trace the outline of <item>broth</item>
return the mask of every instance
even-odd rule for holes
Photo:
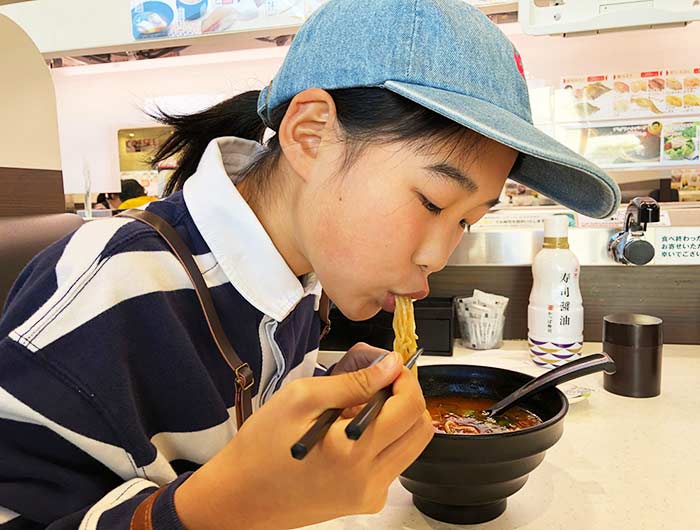
[[[449,434],[473,435],[510,432],[534,426],[542,423],[541,419],[533,413],[519,406],[512,407],[501,415],[490,418],[484,416],[482,411],[493,405],[497,401],[489,399],[455,395],[449,396],[426,397],[427,408],[431,416],[436,433]]]

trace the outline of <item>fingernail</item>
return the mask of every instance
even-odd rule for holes
[[[386,372],[393,371],[395,367],[399,362],[399,355],[395,352],[390,352],[378,365],[381,370]]]
[[[385,353],[376,358],[371,362],[370,366],[373,366],[379,363],[391,353],[392,352],[385,352]]]

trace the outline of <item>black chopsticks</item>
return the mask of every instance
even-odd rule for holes
[[[374,418],[378,415],[387,399],[392,396],[392,388],[388,386],[376,393],[346,427],[345,432],[348,438],[352,440],[357,440],[361,437],[365,430]],[[417,360],[423,352],[423,348],[419,348],[404,364],[409,370],[413,367]]]
[[[341,414],[343,409],[328,409],[318,418],[314,424],[291,448],[291,455],[298,460],[302,460],[319,440],[324,436],[331,426]],[[392,389],[390,385],[376,393],[361,411],[346,428],[346,435],[353,440],[358,440],[366,428],[379,413],[383,405],[392,394]],[[405,366],[409,369],[413,367],[417,360],[423,352],[423,348],[419,348],[406,362]],[[372,365],[381,361],[387,354],[374,360]]]
[[[343,409],[328,409],[319,417],[311,428],[292,446],[291,451],[292,456],[298,460],[302,460],[312,448],[326,433],[330,427],[339,417]]]
[[[341,414],[343,409],[328,409],[319,417],[311,428],[309,428],[299,441],[294,444],[291,449],[292,456],[296,459],[301,460],[305,457],[314,445],[323,437],[330,427],[338,418]],[[385,353],[374,360],[370,365],[370,367],[382,361],[389,353]]]

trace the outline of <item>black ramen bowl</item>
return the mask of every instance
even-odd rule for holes
[[[413,502],[420,511],[437,520],[459,524],[476,524],[494,519],[505,511],[508,497],[521,489],[527,480],[528,474],[543,461],[546,450],[558,441],[563,432],[563,420],[568,410],[568,402],[564,394],[556,388],[549,388],[527,399],[518,405],[540,416],[544,423],[526,429],[504,433],[479,435],[459,435],[437,434],[418,458],[400,477],[401,484],[413,494]],[[419,368],[419,380],[425,396],[461,395],[499,400],[534,377],[528,375],[500,368],[463,365],[433,365]]]

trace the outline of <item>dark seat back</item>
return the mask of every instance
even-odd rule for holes
[[[29,215],[17,217],[0,217],[0,313],[4,306],[7,295],[16,279],[22,270],[34,256],[49,245],[70,233],[82,225],[83,221],[79,215],[69,213],[42,215]]]

